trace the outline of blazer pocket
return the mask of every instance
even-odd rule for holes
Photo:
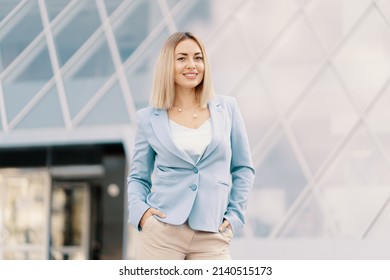
[[[218,184],[220,184],[226,187],[230,188],[231,186],[231,185],[228,181],[222,180],[217,180]]]

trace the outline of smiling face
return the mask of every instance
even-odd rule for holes
[[[202,82],[204,74],[204,68],[203,55],[200,47],[193,39],[187,39],[182,41],[176,46],[175,51],[175,73],[174,78],[176,91],[192,89],[195,90],[196,86],[197,86]]]

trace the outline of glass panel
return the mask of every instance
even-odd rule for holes
[[[390,100],[390,87],[378,101],[375,107],[374,106],[368,117],[370,125],[373,129],[380,140],[382,145],[389,156],[390,156],[390,112],[389,108]]]
[[[332,238],[332,231],[327,223],[327,220],[321,207],[320,208],[320,204],[314,196],[310,195],[308,199],[302,205],[297,213],[289,222],[287,226],[283,231],[279,237],[298,238],[306,237],[317,238]]]
[[[334,76],[333,72],[325,71],[296,111],[292,117],[291,122],[291,128],[312,172],[315,173],[339,142],[358,120],[358,118],[338,81]]]
[[[88,61],[79,61],[79,65],[75,65],[81,69],[72,69],[73,73],[69,76],[65,77],[64,83],[68,100],[69,107],[72,118],[79,113],[79,112],[84,106],[96,93],[109,77],[114,74],[114,67],[108,47],[104,37],[101,37],[99,41],[89,51],[88,56],[82,57]]]
[[[2,3],[0,3],[0,22],[11,12],[20,1],[18,0],[10,0],[6,1],[2,1]]]
[[[149,34],[162,20],[160,9],[158,6],[158,1],[135,1],[135,2],[122,17],[113,24],[114,33],[122,60],[125,61],[139,46],[146,38]]]
[[[314,24],[322,41],[330,52],[337,45],[350,30],[364,11],[372,1],[370,0],[362,0],[358,1],[354,0],[330,0],[326,1],[312,1],[305,10]]]
[[[131,64],[130,68],[126,72],[126,73],[132,93],[134,102],[137,109],[144,107],[148,105],[151,91],[153,77],[154,67],[163,42],[168,38],[169,34],[167,30],[163,30],[155,40],[150,45],[146,46],[141,57],[138,60]]]
[[[271,1],[264,1],[252,0],[243,2],[235,17],[241,27],[242,32],[242,36],[253,48],[255,56],[254,58],[259,56],[261,53],[282,29],[285,24],[292,16],[297,9],[296,1],[275,0]]]
[[[370,239],[384,239],[389,240],[390,238],[390,222],[389,224],[390,218],[390,204],[388,200],[386,207],[379,217],[375,222],[373,226],[368,233],[367,238]]]
[[[58,25],[52,30],[56,37],[54,38],[58,54],[59,61],[61,66],[65,64],[69,59],[84,43],[97,29],[101,23],[94,0],[83,0],[85,1],[80,1],[78,5],[82,5],[69,14],[69,18],[66,19],[67,23],[66,25]]]
[[[260,70],[263,77],[263,80],[267,87],[277,100],[278,104],[283,111],[290,107],[311,79],[318,70],[325,57],[316,40],[316,38],[303,18],[299,18],[296,22],[292,23],[282,34],[277,43],[262,63]]]
[[[119,5],[123,3],[123,0],[105,0],[105,5],[107,12],[108,16],[109,16],[117,9]]]
[[[261,141],[268,130],[277,119],[273,106],[265,93],[264,93],[256,76],[253,74],[241,82],[241,86],[237,88],[239,91],[233,93],[237,95],[237,101],[241,109],[241,113],[247,127],[247,131],[250,144],[253,150],[260,141]]]
[[[29,128],[57,127],[64,127],[64,122],[60,103],[56,88],[52,88],[49,92],[45,94],[43,98],[38,102],[16,127],[16,129]]]
[[[7,110],[7,117],[10,122],[26,105],[27,105],[52,76],[52,71],[48,51],[46,46],[36,48],[40,52],[30,56],[30,57],[21,64],[18,67],[10,76],[5,79],[3,83],[4,99]]]
[[[256,174],[254,185],[253,194],[251,194],[247,212],[248,218],[251,222],[251,227],[255,230],[254,235],[261,237],[268,236],[276,225],[280,222],[286,212],[302,191],[307,182],[296,160],[290,145],[284,135],[281,135],[269,149],[256,167]]]
[[[180,0],[164,0],[168,3],[167,4],[169,7],[170,8],[172,9]]]
[[[70,0],[46,0],[46,7],[48,12],[49,20],[52,21],[62,10],[68,3],[69,5]]]
[[[389,47],[390,49],[390,29],[388,23],[384,20],[382,16],[376,9],[372,9],[366,18],[358,26],[358,28],[352,35],[335,57],[335,64],[342,77],[346,82],[361,108],[365,108],[381,88],[389,77],[390,73],[390,65],[388,62],[390,58]]]
[[[326,176],[320,186],[320,190],[327,206],[330,210],[342,237],[358,238],[362,236],[368,227],[385,203],[390,194],[390,177],[388,169],[385,165],[380,154],[378,154],[365,130],[361,128],[352,139],[341,156],[334,163]]]
[[[39,12],[39,9],[36,2],[31,1],[27,6],[28,10],[15,26],[12,27],[1,40],[0,51],[1,56],[0,61],[1,61],[0,66],[2,66],[1,70],[5,69],[35,38],[43,29]]]
[[[89,244],[85,242],[87,241],[84,236],[88,235],[88,211],[89,207],[88,202],[88,189],[86,184],[82,183],[56,183],[53,188],[52,198],[51,231],[51,239],[52,243],[51,254],[51,259],[88,259],[87,253]]]
[[[80,126],[87,125],[91,125],[102,124],[100,125],[109,124],[130,123],[129,117],[126,106],[120,86],[117,83],[109,92],[105,94],[99,102],[87,116],[83,120],[80,124]]]

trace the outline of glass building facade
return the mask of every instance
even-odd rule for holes
[[[209,54],[217,93],[236,97],[246,123],[256,171],[256,179],[247,210],[247,225],[243,233],[235,237],[232,246],[233,259],[360,258],[389,258],[390,229],[390,111],[386,109],[390,101],[390,1],[384,0],[92,0],[0,0],[0,259],[133,259],[137,232],[126,224],[127,216],[125,180],[132,155],[135,112],[148,104],[154,64],[163,41],[174,31],[192,31],[204,41]]]

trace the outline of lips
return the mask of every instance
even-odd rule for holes
[[[187,78],[192,79],[197,77],[198,73],[184,73],[183,75]]]

